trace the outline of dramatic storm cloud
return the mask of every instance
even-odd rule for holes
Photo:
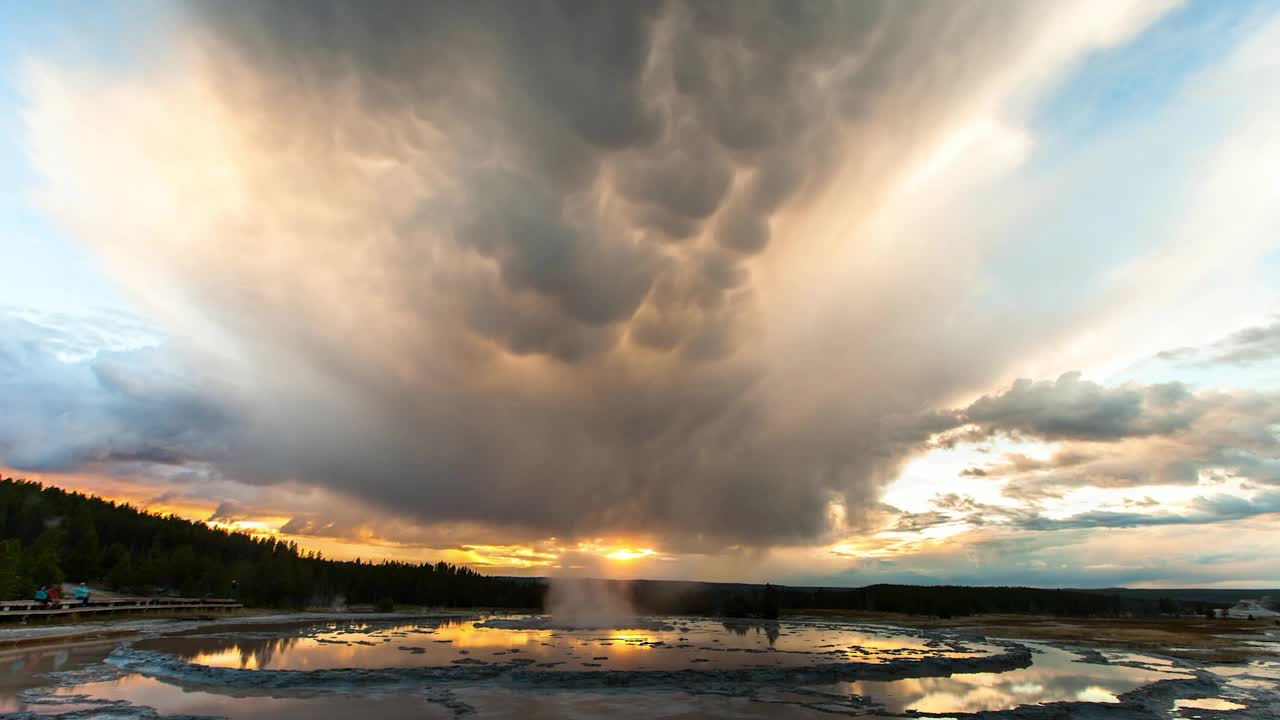
[[[0,464],[25,471],[144,470],[146,488],[186,467],[198,470],[208,520],[227,524],[268,516],[285,535],[362,537],[464,551],[481,544],[513,562],[535,563],[606,538],[637,539],[669,553],[703,553],[748,566],[767,550],[831,545],[884,524],[893,533],[947,532],[958,523],[1063,532],[1127,522],[1123,507],[1055,515],[1044,499],[1077,487],[1187,486],[1212,473],[1275,482],[1274,395],[1249,390],[1213,392],[1188,382],[1091,382],[1090,368],[1189,344],[1151,364],[1251,367],[1276,354],[1275,325],[1225,335],[1256,317],[1213,330],[1218,304],[1243,305],[1250,284],[1222,281],[1223,264],[1264,254],[1269,195],[1247,180],[1270,169],[1266,154],[1231,152],[1234,137],[1265,139],[1280,106],[1251,92],[1225,96],[1206,120],[1189,90],[1146,127],[1109,129],[1079,152],[1056,145],[1091,104],[1060,85],[1090,57],[1124,47],[1171,9],[1168,3],[882,2],[475,2],[189,3],[164,16],[133,62],[79,63],[29,57],[24,64],[23,146],[40,181],[35,203],[99,261],[159,339],[119,348],[45,320],[15,319],[0,349],[0,393],[23,399],[22,413],[0,419]],[[1134,231],[1093,187],[1121,151],[1149,161],[1197,125],[1237,135],[1205,138],[1129,201],[1178,207],[1179,218]],[[919,494],[937,506],[882,506],[881,497],[924,454],[1008,441],[1042,445],[972,459]],[[1242,45],[1208,75],[1215,88],[1274,69],[1263,38]],[[1252,497],[1249,506],[1187,505],[1150,525],[1249,518],[1275,508],[1273,496]],[[1149,317],[1192,296],[1208,299],[1173,330]],[[947,492],[950,482],[1000,489],[1018,508]],[[879,557],[884,547],[852,544],[835,555]],[[1058,89],[1069,99],[1044,109],[1041,97]],[[1209,240],[1226,249],[1204,261]]]
[[[1032,9],[1019,2],[914,6],[891,3],[460,3],[198,5],[187,19],[193,39],[181,73],[133,89],[70,95],[51,76],[37,81],[37,149],[70,222],[92,225],[94,240],[127,281],[156,302],[172,327],[209,326],[221,342],[201,366],[238,389],[228,401],[242,410],[239,446],[218,464],[246,482],[301,480],[353,492],[430,520],[484,522],[556,535],[657,532],[674,542],[767,544],[816,540],[856,515],[905,454],[930,436],[918,414],[994,371],[968,327],[926,331],[923,320],[952,312],[964,275],[939,280],[906,239],[899,259],[850,258],[860,224],[949,123],[963,119],[1000,87],[1019,60],[1063,51],[1031,29]],[[122,136],[88,137],[76,126],[91,106],[96,115],[116,113]],[[66,177],[57,163],[70,142],[103,176]],[[1109,32],[1081,21],[1064,27],[1068,47],[1105,41]],[[817,291],[846,283],[867,287],[853,303]],[[873,277],[893,265],[902,283],[888,288]]]

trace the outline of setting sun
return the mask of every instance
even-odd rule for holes
[[[606,557],[613,560],[627,561],[651,556],[656,554],[654,550],[646,548],[624,548],[608,553]]]

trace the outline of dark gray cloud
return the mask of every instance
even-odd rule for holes
[[[229,523],[250,518],[252,517],[252,512],[240,503],[232,500],[223,500],[205,520],[209,522],[218,522]]]
[[[999,435],[1062,443],[1049,458],[1036,458],[1010,452],[986,465],[966,469],[962,475],[1000,479],[1006,495],[1030,503],[1057,496],[1074,487],[1122,488],[1149,485],[1190,485],[1233,478],[1265,486],[1280,483],[1280,396],[1273,392],[1235,390],[1194,392],[1179,384],[1102,386],[1071,373],[1053,382],[1018,381],[1004,392],[986,396],[952,415],[961,438],[977,440]]]
[[[304,516],[294,516],[278,529],[282,533],[296,535],[303,535],[341,537],[348,531],[352,529],[343,527],[334,522],[319,521],[315,518]]]
[[[1211,356],[1202,361],[1208,364],[1225,364],[1239,366],[1247,366],[1280,358],[1280,319],[1268,325],[1243,329],[1234,333],[1213,345]]]
[[[983,396],[963,411],[963,420],[981,428],[983,432],[1033,436],[1047,439],[1108,440],[1169,434],[1188,428],[1205,410],[1199,399],[1184,386],[1175,383],[1150,386],[1123,386],[1111,389],[1083,379],[1079,372],[1063,374],[1054,382],[1020,380],[1002,394]]]
[[[915,532],[929,528],[955,522],[955,517],[948,513],[937,511],[928,511],[919,513],[904,513],[899,516],[896,523],[889,530],[896,532]]]
[[[1261,515],[1280,513],[1280,491],[1273,490],[1260,493],[1251,499],[1235,495],[1220,494],[1200,497],[1193,500],[1190,513],[1091,511],[1064,518],[1054,519],[1037,516],[1020,521],[1021,527],[1031,530],[1047,530],[1105,528],[1125,528],[1161,525],[1205,524],[1236,521]]]

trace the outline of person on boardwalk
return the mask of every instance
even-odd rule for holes
[[[74,596],[81,606],[87,606],[90,599],[90,591],[86,583],[82,581],[75,590]]]
[[[48,594],[50,605],[55,609],[61,609],[62,605],[60,595],[61,591],[60,584],[49,585]]]
[[[34,596],[34,600],[42,605],[42,607],[48,607],[50,600],[49,592],[46,586],[42,585],[36,589]]]

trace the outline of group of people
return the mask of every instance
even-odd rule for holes
[[[58,584],[52,585],[42,585],[37,588],[34,595],[34,600],[42,605],[42,607],[57,609],[61,608],[63,604],[61,598],[61,589]],[[85,582],[81,582],[74,592],[74,599],[82,606],[88,605],[90,597],[90,591]]]

